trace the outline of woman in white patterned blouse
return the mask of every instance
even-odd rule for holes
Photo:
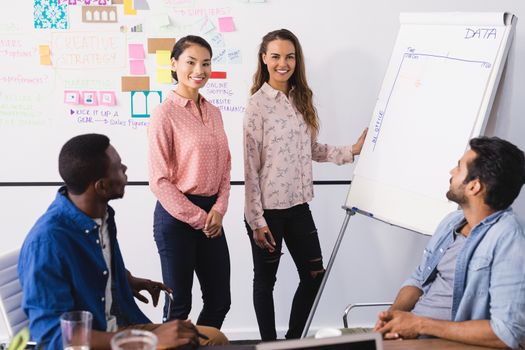
[[[253,294],[254,304],[262,340],[276,340],[273,292],[283,239],[296,265],[300,280],[292,305],[289,328],[285,338],[296,338],[300,337],[323,276],[324,269],[317,231],[308,204],[313,197],[312,160],[340,164],[350,163],[361,151],[366,134],[366,128],[354,145],[339,147],[318,143],[319,121],[312,100],[312,93],[306,81],[301,45],[295,35],[286,29],[272,31],[263,37],[258,56],[258,66],[244,120],[245,221],[252,248],[254,267]]]
[[[340,164],[352,162],[355,155],[360,153],[366,134],[366,129],[354,145],[336,147],[316,142],[319,129],[318,116],[312,102],[312,92],[306,82],[302,50],[299,42],[295,35],[288,30],[282,29],[268,33],[263,38],[258,55],[258,65],[244,119],[245,214],[246,227],[251,242],[254,265],[254,278],[253,295],[256,314],[262,341],[276,339],[273,293],[280,258],[283,238],[298,270],[300,282],[293,300],[288,331],[285,338],[300,338],[304,326],[324,274],[321,251],[317,231],[308,204],[313,197],[312,160]]]

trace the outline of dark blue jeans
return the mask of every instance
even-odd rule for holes
[[[174,301],[171,306],[169,319],[187,319],[192,307],[192,298],[193,274],[196,274],[201,287],[203,303],[203,308],[197,320],[197,325],[211,326],[220,329],[226,315],[230,308],[231,299],[230,290],[230,263],[228,247],[224,233],[218,238],[208,239],[201,230],[196,230],[186,223],[178,220],[172,216],[157,202],[154,214],[154,236],[160,257],[163,278],[163,282],[173,290]],[[211,209],[216,200],[216,196],[210,197],[187,195],[189,200],[207,212]],[[164,309],[164,319],[167,319],[167,299]]]
[[[290,313],[289,328],[286,334],[286,339],[300,338],[313,303],[320,286],[324,273],[321,250],[317,232],[308,204],[304,203],[287,209],[271,210],[264,210],[264,217],[276,243],[276,250],[270,254],[268,250],[259,248],[254,242],[252,229],[245,222],[252,249],[254,268],[253,293],[253,300],[260,333],[263,341],[275,340],[276,336],[273,291],[276,280],[276,275],[280,261],[283,238],[299,273],[300,282],[294,296]]]

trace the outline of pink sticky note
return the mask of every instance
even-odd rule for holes
[[[80,104],[80,92],[78,91],[67,90],[65,91],[64,92],[64,103],[77,105]]]
[[[233,19],[233,17],[222,17],[218,18],[219,27],[219,31],[222,32],[233,32],[236,30],[235,25]]]
[[[100,105],[111,106],[117,105],[116,104],[116,96],[114,91],[101,91],[99,92],[100,98]]]
[[[145,57],[144,45],[142,44],[129,44],[128,46],[128,50],[129,58],[132,59],[144,59]]]
[[[146,72],[144,62],[144,60],[131,60],[129,61],[130,65],[130,74],[133,75],[144,75]]]
[[[82,91],[82,104],[88,106],[94,106],[98,105],[97,92],[95,91]]]

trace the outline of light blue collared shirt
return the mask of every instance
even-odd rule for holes
[[[493,331],[508,347],[517,348],[525,346],[525,234],[511,208],[491,214],[471,230],[463,248],[457,256],[452,299],[452,321],[478,320],[489,320]],[[454,242],[453,233],[465,220],[463,211],[457,211],[448,215],[439,225],[424,251],[422,261],[411,276],[402,286],[416,286],[426,294],[436,275],[436,267],[448,248]]]

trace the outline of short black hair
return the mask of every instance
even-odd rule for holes
[[[525,157],[523,151],[511,143],[496,137],[480,137],[471,139],[469,143],[471,148],[476,153],[477,157],[467,165],[468,173],[465,183],[478,178],[483,183],[486,188],[486,194],[484,200],[486,204],[495,210],[501,210],[510,206],[519,194],[522,186],[525,182]]]
[[[106,152],[110,144],[110,140],[107,136],[93,133],[75,136],[64,144],[59,155],[59,172],[67,187],[69,192],[73,194],[80,194],[84,193],[90,184],[106,176],[109,164],[109,159]]]
[[[176,42],[172,50],[170,57],[178,60],[179,56],[183,53],[185,49],[192,45],[198,45],[208,50],[210,54],[210,58],[213,57],[212,49],[209,43],[203,38],[199,36],[191,35],[183,37]],[[176,72],[172,70],[172,76],[175,81],[179,81],[178,80]]]

